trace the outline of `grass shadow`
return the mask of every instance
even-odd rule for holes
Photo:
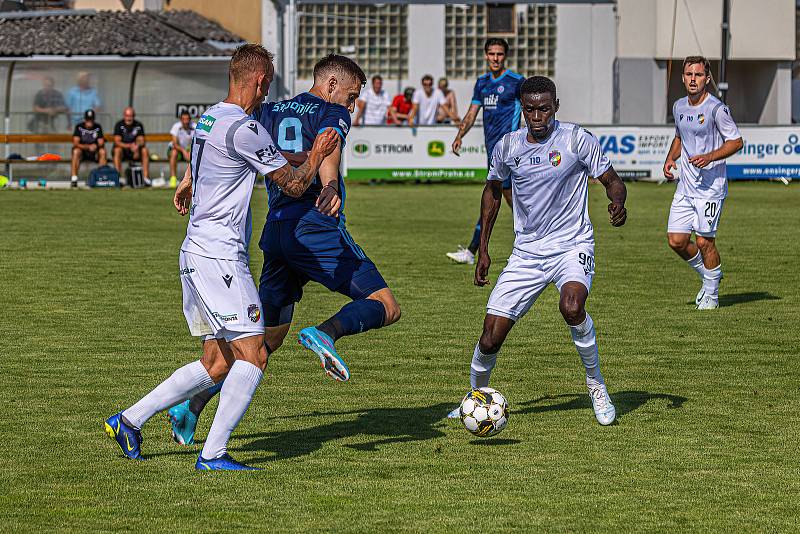
[[[444,436],[444,432],[434,427],[443,421],[451,405],[450,403],[441,403],[432,406],[412,408],[378,408],[338,413],[321,413],[320,416],[330,416],[357,415],[355,419],[328,423],[295,430],[268,432],[239,436],[237,438],[253,440],[235,450],[242,451],[265,451],[273,453],[272,456],[252,459],[249,463],[261,463],[294,458],[311,454],[321,448],[326,443],[340,439],[359,435],[374,436],[375,439],[367,442],[345,446],[355,450],[366,452],[375,452],[380,447],[388,444],[428,440]]]
[[[734,306],[735,305],[750,302],[765,300],[781,300],[782,297],[774,295],[768,292],[745,292],[741,293],[720,295],[719,302],[720,307]]]
[[[511,414],[527,414],[580,409],[592,409],[591,403],[587,394],[564,394],[560,395],[548,395],[518,404],[521,409],[513,409]],[[656,393],[651,393],[643,391],[623,391],[619,392],[612,392],[611,397],[616,409],[618,419],[634,411],[651,400],[664,399],[670,402],[666,408],[671,409],[681,408],[684,402],[689,401],[686,397],[668,394]],[[554,403],[548,403],[548,401],[561,401]]]

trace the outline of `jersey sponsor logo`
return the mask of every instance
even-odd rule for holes
[[[213,116],[208,115],[204,115],[200,117],[197,123],[197,129],[210,133],[213,126],[216,120]]]
[[[495,94],[491,94],[486,96],[483,100],[483,104],[484,108],[488,109],[492,109],[496,108],[499,100],[499,96]]]
[[[256,157],[263,163],[267,163],[273,161],[278,155],[278,150],[274,145],[270,145],[266,147],[261,149],[260,149],[255,152]]]
[[[247,126],[248,129],[252,131],[255,135],[258,135],[258,131],[257,124],[254,122],[250,122]]]
[[[320,103],[308,103],[304,104],[294,101],[289,101],[287,102],[279,102],[274,104],[270,112],[283,112],[289,110],[294,111],[297,115],[311,114],[315,113],[319,109]]]
[[[345,136],[349,133],[349,127],[346,122],[342,119],[339,119],[338,123],[341,129]]]
[[[441,157],[445,155],[445,142],[438,140],[428,142],[427,151],[429,156],[434,157]]]
[[[562,160],[561,153],[557,150],[551,150],[548,155],[551,165],[555,167],[559,166]]]
[[[233,278],[232,275],[228,274],[226,274],[222,276],[223,280],[229,289]]]
[[[247,311],[249,319],[253,322],[256,323],[261,319],[261,313],[258,304],[249,304]]]

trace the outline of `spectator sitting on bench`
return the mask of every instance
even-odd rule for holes
[[[101,125],[95,121],[95,113],[93,109],[89,109],[84,112],[84,120],[76,125],[74,129],[72,141],[73,146],[72,150],[71,167],[71,187],[77,187],[79,166],[82,161],[98,162],[101,166],[107,164],[106,151],[104,145],[105,141]]]
[[[179,159],[185,162],[189,162],[191,158],[190,149],[194,132],[196,127],[195,123],[191,121],[191,117],[188,111],[182,111],[180,115],[180,120],[173,125],[170,131],[172,139],[168,147],[170,171],[170,187],[176,187],[177,181],[177,163]]]
[[[114,139],[113,156],[114,164],[120,174],[123,174],[122,161],[132,161],[141,162],[144,182],[145,185],[151,185],[149,174],[149,152],[145,144],[145,134],[143,126],[139,121],[135,120],[135,110],[131,107],[127,107],[124,111],[122,120],[116,123],[114,130]]]

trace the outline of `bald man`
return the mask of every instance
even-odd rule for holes
[[[113,162],[117,170],[122,176],[122,161],[139,161],[142,165],[144,184],[148,186],[151,185],[149,174],[149,153],[145,143],[145,134],[143,126],[139,121],[135,120],[135,110],[131,107],[127,107],[124,111],[122,120],[116,123],[114,130]],[[132,182],[127,184],[131,186]]]

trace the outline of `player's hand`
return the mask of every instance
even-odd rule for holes
[[[312,147],[311,151],[317,153],[323,158],[327,157],[331,153],[338,147],[338,133],[332,128],[328,128],[317,136]]]
[[[191,179],[184,178],[178,185],[173,200],[174,206],[181,216],[185,216],[189,211],[191,205],[192,193],[192,184]]]
[[[491,259],[488,252],[479,252],[478,259],[476,263],[474,284],[480,287],[487,285],[489,283],[488,274],[491,263]]]
[[[709,154],[700,154],[689,158],[689,162],[693,164],[696,167],[700,168],[704,168],[712,162]]]
[[[624,225],[626,221],[627,215],[626,209],[624,205],[613,203],[608,204],[608,209],[610,216],[610,221],[613,227],[618,227]]]
[[[462,141],[461,137],[456,137],[452,144],[452,149],[453,153],[457,156],[460,156],[460,150],[462,145]]]
[[[665,177],[668,181],[672,181],[675,179],[674,175],[671,171],[672,169],[676,169],[677,165],[675,161],[669,158],[665,163],[663,169],[663,173]]]
[[[333,184],[328,184],[323,187],[316,202],[316,207],[322,214],[335,217],[338,216],[338,212],[341,205],[341,198],[337,189]]]

